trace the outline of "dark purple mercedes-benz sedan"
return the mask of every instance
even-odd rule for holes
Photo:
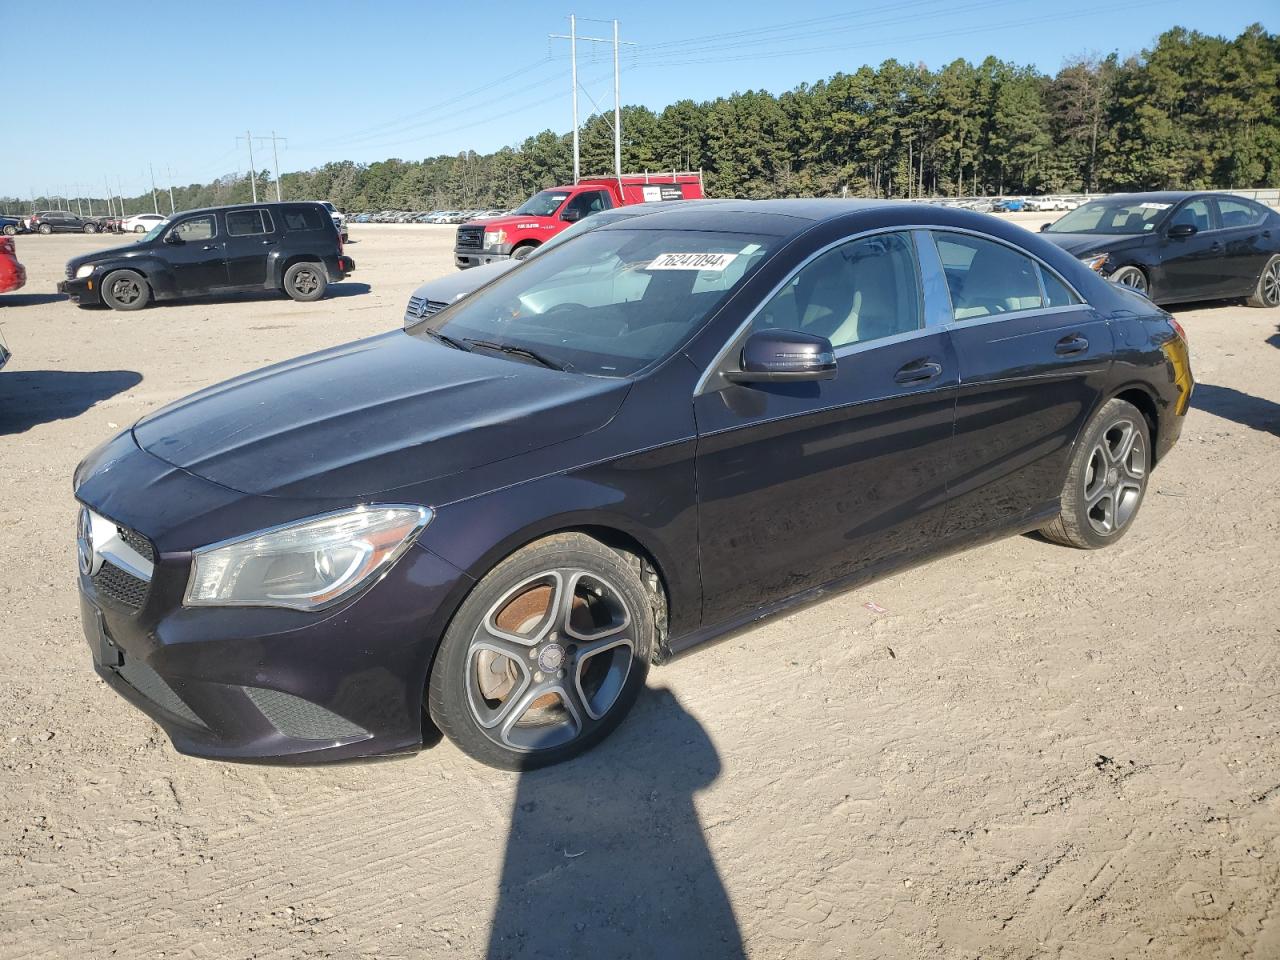
[[[163,726],[181,752],[234,760],[319,761],[413,750],[436,726],[476,759],[505,768],[527,768],[567,758],[601,740],[633,704],[651,664],[788,607],[950,549],[1032,529],[1077,548],[1112,544],[1132,526],[1153,469],[1177,441],[1193,385],[1183,333],[1167,314],[1040,237],[981,214],[901,202],[746,201],[655,213],[583,233],[413,326],[266,368],[203,391],[152,414],[90,454],[77,470],[81,613],[97,672]]]

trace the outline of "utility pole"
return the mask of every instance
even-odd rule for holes
[[[169,184],[168,189],[171,206],[171,215],[176,212],[176,208],[174,198],[172,173],[170,168],[166,165],[166,171],[168,175]]]
[[[284,140],[287,144],[287,138],[277,136],[273,130],[270,137],[261,136],[255,139],[264,140],[269,140],[272,142],[273,162],[275,174],[277,201],[282,201],[280,178],[278,162],[278,158],[277,141]]]
[[[153,202],[154,212],[158,215],[159,211],[158,204],[158,198],[154,178],[154,172],[152,164],[149,162],[149,168],[153,198]]]
[[[254,162],[252,146],[253,138],[250,130],[246,130],[246,134],[244,138],[247,142],[248,146],[249,160],[249,173],[251,184],[252,196],[252,200],[255,205],[258,201],[256,189],[256,170]],[[237,137],[237,141],[243,138]]]
[[[613,26],[613,39],[577,35],[576,27],[577,16],[570,15],[570,35],[550,35],[550,39],[569,39],[571,48],[571,70],[573,125],[573,150],[574,184],[580,179],[580,156],[577,63],[576,58],[576,46],[578,41],[612,44],[614,65],[614,153],[616,174],[621,177],[621,137],[619,48],[621,44],[632,45],[636,43],[618,40],[619,23],[616,19],[611,21],[595,20],[591,22],[610,22]]]
[[[112,192],[109,184],[109,180],[104,174],[104,184],[106,188],[106,193],[108,205],[108,216],[115,216],[115,206],[113,200]]]

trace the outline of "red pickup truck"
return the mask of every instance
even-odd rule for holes
[[[462,224],[457,231],[455,245],[455,263],[462,269],[511,258],[520,259],[574,222],[599,211],[637,203],[704,198],[701,172],[659,174],[640,174],[580,179],[576,185],[550,188],[536,194],[509,215],[493,219]]]

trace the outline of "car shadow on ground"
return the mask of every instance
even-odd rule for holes
[[[737,922],[699,821],[693,796],[716,780],[722,767],[710,737],[667,689],[645,690],[626,723],[600,746],[567,764],[523,774],[519,779],[486,959],[518,958],[618,957],[709,958],[728,960],[746,957]]]
[[[1276,333],[1271,335],[1265,342],[1273,347],[1280,348],[1280,325],[1278,325]]]
[[[99,402],[136,386],[143,378],[139,372],[125,370],[93,371],[36,370],[32,371],[0,371],[0,435],[21,433],[36,425],[75,417],[85,412]]]
[[[1280,437],[1280,403],[1258,397],[1230,388],[1201,382],[1195,385],[1190,406],[1254,429]]]
[[[56,293],[26,293],[24,294],[9,294],[0,296],[0,307],[13,307],[39,305],[68,299],[64,294]]]
[[[163,308],[197,304],[241,303],[275,301],[288,301],[288,297],[279,290],[254,291],[212,294],[201,296],[154,302],[151,306]],[[349,282],[329,283],[323,299],[334,299],[368,294],[372,289],[368,283]]]

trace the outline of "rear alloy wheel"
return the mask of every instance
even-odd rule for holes
[[[150,301],[151,292],[146,280],[138,273],[128,270],[119,270],[106,275],[101,284],[102,299],[114,310],[131,311],[143,308]]]
[[[1129,288],[1145,296],[1149,296],[1149,283],[1145,274],[1140,268],[1133,266],[1125,266],[1115,271],[1109,279],[1118,284]]]
[[[476,586],[448,627],[428,684],[429,713],[444,734],[476,760],[504,769],[531,769],[568,759],[598,743],[620,722],[635,701],[647,673],[654,632],[652,609],[637,563],[583,534],[560,534],[528,546],[502,562]]]
[[[48,235],[52,234],[53,230],[52,226],[48,224],[40,224],[38,227],[38,232],[43,235]]]
[[[97,226],[92,223],[87,223],[82,227],[84,234],[95,234],[97,231]]]
[[[1126,401],[1113,398],[1101,408],[1084,431],[1073,455],[1061,498],[1061,511],[1058,517],[1039,532],[1054,542],[1084,549],[1095,549],[1109,545],[1122,537],[1132,524],[1145,494],[1151,463],[1148,423],[1142,413]]]
[[[1263,268],[1254,292],[1247,300],[1248,305],[1256,307],[1273,307],[1280,306],[1280,254],[1271,258]]]
[[[293,300],[301,302],[313,302],[323,297],[327,287],[327,280],[323,265],[308,261],[294,264],[286,270],[283,280],[284,291]]]

